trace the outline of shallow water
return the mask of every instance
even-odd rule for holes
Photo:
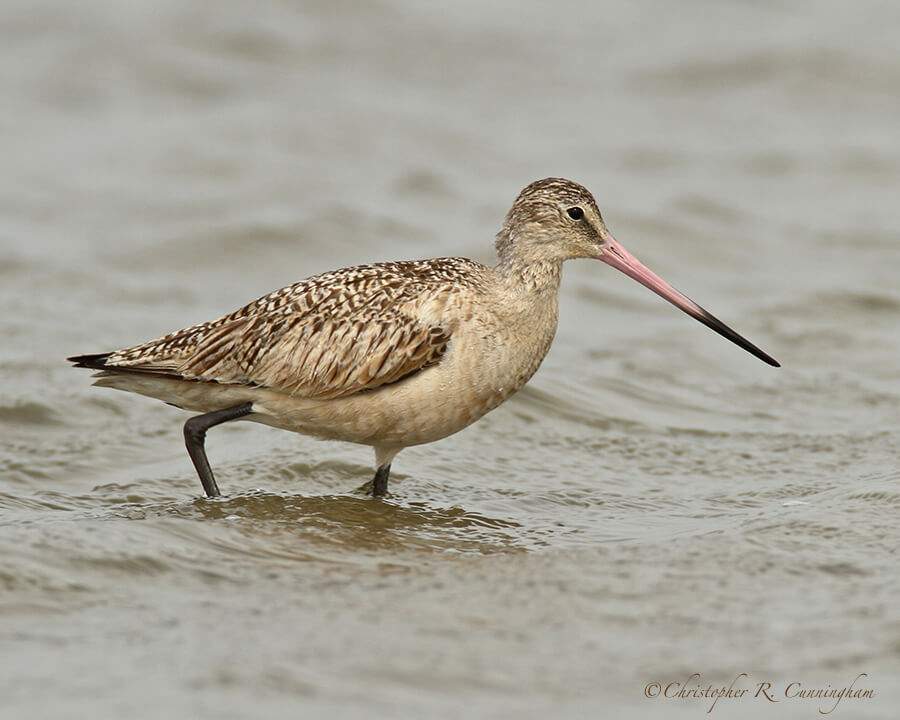
[[[356,717],[700,717],[711,699],[644,697],[648,683],[729,686],[771,682],[778,704],[750,696],[720,699],[712,712],[723,717],[816,717],[835,702],[784,696],[786,685],[838,689],[857,678],[875,697],[842,699],[832,716],[893,719],[900,696],[900,468],[900,289],[899,7],[890,2],[668,3],[459,4],[428,10],[412,2],[292,3],[67,3],[11,1],[0,7],[4,112],[0,113],[0,338],[0,705],[4,717]],[[381,260],[459,254],[490,262],[492,236],[520,187],[547,174],[572,177],[593,189],[614,235],[653,269],[782,361],[783,369],[770,369],[603,265],[584,261],[566,266],[557,343],[529,387],[470,429],[397,457],[388,501],[372,501],[358,490],[373,472],[370,449],[325,443],[246,423],[215,428],[207,445],[225,498],[205,501],[182,444],[183,413],[147,399],[95,388],[62,357],[126,346],[219,315],[284,284],[332,267]]]

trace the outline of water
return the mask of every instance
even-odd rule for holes
[[[898,315],[900,144],[900,9],[890,2],[509,4],[323,3],[33,2],[10,0],[0,8],[2,111],[0,115],[0,334],[0,704],[4,717],[460,717],[702,717],[711,700],[644,697],[648,683],[688,682],[689,686],[772,683],[778,704],[750,696],[720,700],[712,712],[721,717],[817,717],[829,702],[783,696],[787,685],[837,689],[855,680],[875,697],[840,700],[834,717],[894,718],[900,697]],[[593,189],[613,234],[648,265],[780,360],[784,368],[770,369],[600,263],[570,263],[565,270],[558,340],[527,389],[472,428],[434,445],[406,450],[395,460],[391,500],[376,503],[356,492],[372,471],[369,449],[324,443],[247,423],[216,428],[207,443],[225,498],[205,501],[181,442],[183,413],[147,399],[95,388],[61,358],[126,346],[220,314],[298,278],[346,264],[451,254],[491,261],[491,238],[520,187],[547,174],[571,177]]]

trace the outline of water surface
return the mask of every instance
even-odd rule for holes
[[[862,673],[875,698],[842,701],[832,716],[894,718],[900,694],[900,485],[900,290],[900,260],[899,11],[895,3],[784,2],[460,4],[430,8],[411,2],[296,3],[151,2],[13,2],[0,8],[4,110],[0,115],[0,338],[0,703],[4,717],[460,717],[701,717],[708,701],[644,697],[650,682],[731,683],[841,687]],[[461,254],[490,262],[492,236],[521,186],[546,175],[568,176],[591,187],[615,236],[653,269],[779,359],[785,367],[770,369],[600,263],[572,262],[565,269],[558,340],[529,387],[469,430],[397,457],[388,501],[372,501],[357,490],[372,474],[370,449],[316,441],[248,423],[215,428],[207,445],[225,497],[206,501],[182,446],[182,412],[147,399],[89,387],[89,375],[66,367],[64,356],[119,348],[219,315],[282,285],[333,267],[382,260]],[[818,717],[816,701],[741,699],[715,706],[723,717]]]

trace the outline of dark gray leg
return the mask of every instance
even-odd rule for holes
[[[373,497],[383,497],[386,495],[391,464],[389,462],[378,467],[373,480],[373,484],[372,493]]]
[[[252,413],[254,407],[250,401],[236,406],[190,418],[184,425],[184,435],[187,449],[200,479],[207,496],[214,497],[220,494],[206,455],[204,446],[206,431],[210,428],[228,421],[237,419]]]

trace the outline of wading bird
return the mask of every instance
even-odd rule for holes
[[[208,497],[220,494],[204,449],[206,430],[227,421],[245,419],[325,439],[341,440],[373,446],[376,459],[372,495],[385,495],[392,459],[405,447],[432,442],[459,431],[501,404],[531,378],[548,352],[557,327],[559,286],[563,261],[579,258],[596,258],[625,273],[710,328],[767,363],[777,367],[778,362],[651,272],[619,244],[607,229],[593,196],[582,186],[566,179],[548,178],[529,184],[515,200],[495,241],[499,260],[495,268],[459,257],[362,265],[320,274],[271,293],[223,317],[166,335],[159,339],[117,351],[67,358],[77,366],[99,370],[95,384],[150,396],[198,414],[184,424],[185,444]]]

